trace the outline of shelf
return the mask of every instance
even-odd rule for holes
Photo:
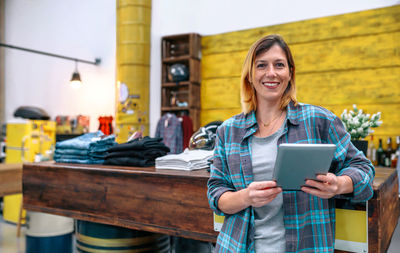
[[[181,81],[183,82],[178,82],[178,86],[176,82],[170,82],[162,83],[162,87],[165,88],[171,88],[178,87],[187,86],[191,83],[188,81]]]
[[[162,66],[162,82],[165,83],[173,83],[172,81],[172,77],[169,76],[170,69],[173,65],[177,63],[182,64],[186,66],[189,73],[189,77],[186,81],[194,82],[196,83],[200,83],[201,81],[201,73],[200,75],[201,68],[201,64],[200,60],[190,58],[186,61],[181,60],[181,61],[175,59],[183,59],[181,58],[176,57],[172,60],[163,61]],[[169,58],[167,59],[171,59],[173,58]]]
[[[176,59],[182,57],[194,58],[200,60],[201,58],[201,36],[198,34],[191,33],[187,34],[182,34],[178,35],[166,36],[162,37],[162,57],[167,59],[171,58],[172,59]]]
[[[173,63],[181,61],[186,61],[190,59],[191,57],[188,55],[182,55],[184,56],[180,56],[166,57],[161,60],[165,63]]]
[[[180,111],[189,110],[189,107],[188,106],[182,107],[175,106],[173,107],[163,107],[160,109],[164,112],[165,111]]]
[[[189,33],[191,34],[182,34],[162,37],[161,46],[162,46],[161,69],[162,74],[161,83],[161,114],[169,113],[173,113],[178,115],[182,113],[191,117],[195,131],[200,127],[200,94],[201,72],[201,36],[198,34]],[[173,78],[170,72],[171,68],[174,64],[182,64],[186,66],[188,71],[188,77],[180,82],[173,82]],[[178,102],[186,102],[188,106],[177,106]]]

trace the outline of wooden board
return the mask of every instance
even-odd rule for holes
[[[398,195],[399,193],[398,186],[399,188],[397,173],[396,169],[380,168],[376,168],[376,178],[374,181],[374,197],[368,203],[368,238],[369,252],[383,253],[386,252],[389,247],[393,233],[397,225],[400,212],[400,204]]]
[[[216,53],[240,51],[247,50],[255,40],[255,38],[259,38],[265,35],[274,33],[283,35],[291,44],[296,44],[306,43],[312,41],[323,41],[338,38],[342,38],[360,36],[374,34],[386,33],[395,31],[399,31],[400,15],[400,5],[371,10],[339,15],[325,17],[307,20],[245,30],[202,37],[202,52],[203,56]]]
[[[312,73],[355,70],[359,69],[400,67],[400,44],[397,42],[400,41],[400,31],[386,34],[368,35],[360,37],[340,38],[327,41],[314,41],[302,44],[297,44],[289,45],[293,54],[296,67],[296,73]],[[203,56],[202,63],[202,79],[225,77],[241,76],[242,65],[247,54],[248,48],[247,50],[214,54]]]
[[[0,164],[0,196],[3,196],[12,194],[21,193],[22,191],[22,164]]]
[[[23,182],[24,208],[35,211],[47,212],[83,220],[115,225],[134,229],[166,234],[206,241],[215,241],[217,233],[213,231],[213,213],[209,207],[206,192],[206,185],[208,178],[208,172],[204,170],[191,172],[183,171],[157,170],[153,167],[149,168],[121,167],[114,166],[41,163],[24,164]]]

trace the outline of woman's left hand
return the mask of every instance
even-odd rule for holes
[[[348,176],[337,176],[331,173],[327,173],[326,175],[317,175],[316,180],[309,179],[304,183],[307,184],[300,189],[305,192],[316,196],[322,198],[327,199],[331,198],[336,195],[340,194],[349,193],[353,192],[353,184],[352,179]]]

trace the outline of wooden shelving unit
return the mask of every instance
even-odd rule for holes
[[[191,33],[187,34],[183,34],[167,36],[162,37],[162,94],[161,113],[174,113],[177,115],[185,114],[191,117],[195,132],[200,126],[200,94],[201,72],[201,38],[200,34]],[[169,74],[171,66],[178,63],[185,65],[189,74],[187,80],[183,80],[178,82],[174,82]]]

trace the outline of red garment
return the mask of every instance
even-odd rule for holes
[[[193,134],[194,133],[193,129],[193,125],[192,120],[189,116],[184,115],[178,118],[182,119],[181,120],[182,129],[183,137],[183,150],[187,148],[189,145],[190,138]]]
[[[109,135],[113,133],[113,128],[112,124],[113,118],[112,116],[101,116],[98,118],[99,122],[99,129],[97,130],[101,130],[105,135]]]

